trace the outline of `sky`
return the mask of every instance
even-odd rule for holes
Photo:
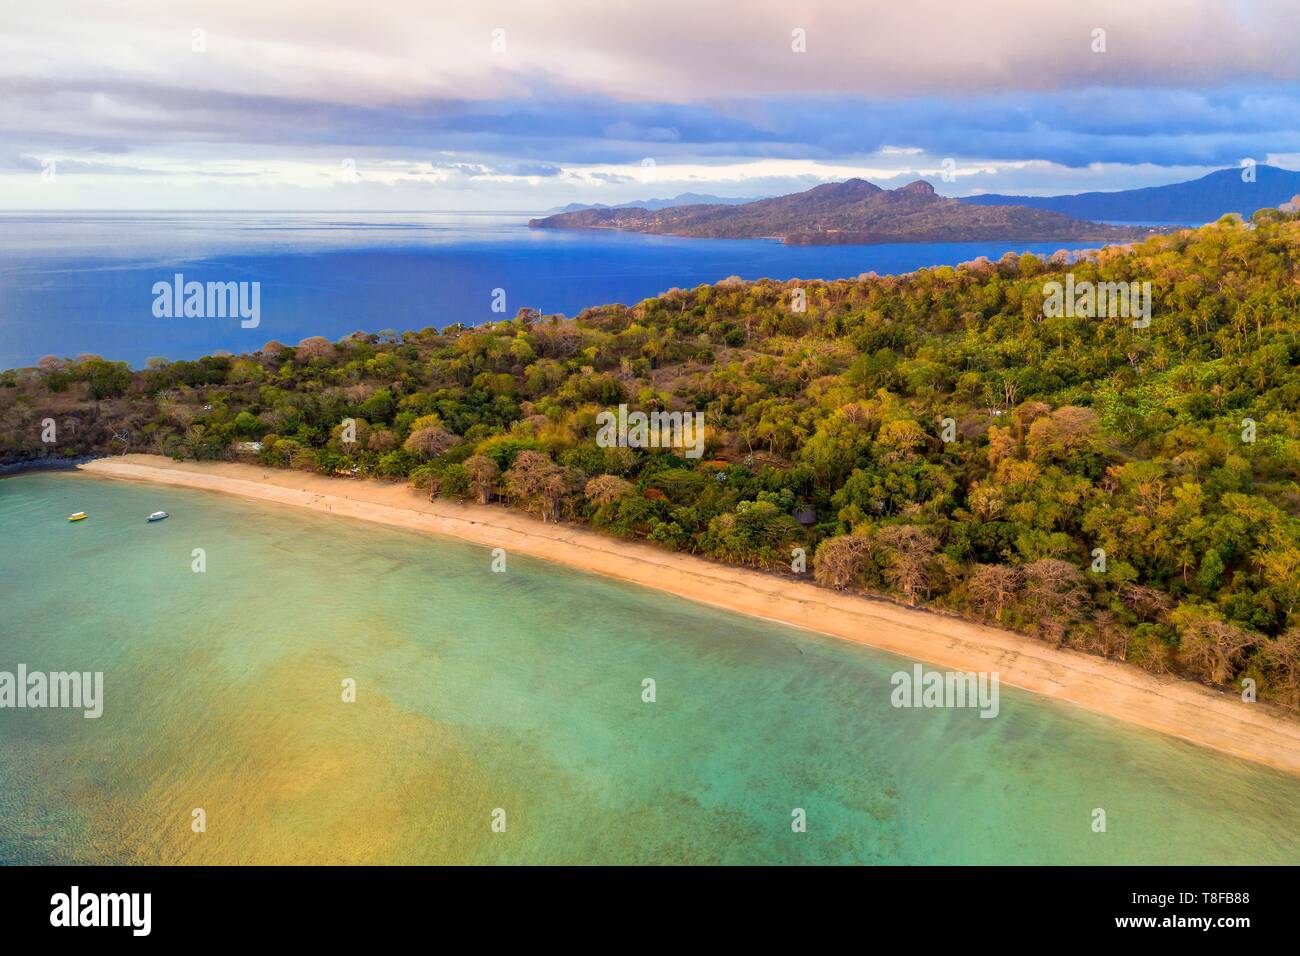
[[[982,2],[790,0],[487,0],[205,0],[64,0],[47,4],[0,0],[0,209],[541,210],[573,202],[617,203],[693,192],[735,197],[778,195],[857,175],[889,188],[926,177],[946,196],[991,192],[1043,195],[1162,184],[1190,179],[1246,159],[1300,169],[1300,51],[1295,0],[986,0]]]

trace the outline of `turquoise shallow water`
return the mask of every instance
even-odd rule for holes
[[[975,710],[898,710],[890,707],[890,676],[911,662],[827,638],[748,619],[516,556],[496,575],[486,548],[200,493],[67,475],[27,475],[0,481],[0,669],[104,671],[106,711],[97,721],[63,710],[0,710],[0,862],[75,862],[1300,863],[1300,780],[1004,688],[998,719],[980,719]],[[807,811],[807,833],[791,831],[792,809]],[[344,677],[357,680],[356,703],[340,700]],[[191,831],[192,809],[206,811],[207,832]],[[1093,808],[1106,810],[1106,833],[1092,832]],[[191,571],[194,548],[205,549],[207,572]],[[657,702],[640,700],[646,677],[656,680]],[[143,517],[158,508],[174,517],[148,526]],[[505,810],[505,833],[490,829],[497,808]],[[72,526],[65,516],[79,509],[92,517]]]

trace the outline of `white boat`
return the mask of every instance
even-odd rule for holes
[[[156,522],[165,519],[169,517],[168,513],[164,511],[158,511],[150,514],[148,517],[148,522]]]

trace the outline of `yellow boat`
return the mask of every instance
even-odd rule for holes
[[[68,521],[73,522],[80,521],[85,519],[89,516],[84,512],[79,512],[69,516]]]

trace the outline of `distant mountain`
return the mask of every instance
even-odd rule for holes
[[[547,215],[566,213],[594,209],[606,209],[641,208],[653,211],[679,206],[699,204],[732,205],[744,204],[756,201],[757,197],[737,198],[723,197],[687,192],[672,198],[643,200],[611,205],[598,203],[587,204],[579,203],[571,203],[565,206],[553,208],[545,211]]]
[[[1226,213],[1236,212],[1247,218],[1260,208],[1278,206],[1300,193],[1300,173],[1266,165],[1256,165],[1254,182],[1242,182],[1242,168],[1222,169],[1195,180],[1162,186],[1110,192],[1090,192],[1066,196],[1038,197],[991,194],[962,198],[963,203],[986,206],[1020,206],[1050,211],[1081,219],[1139,222],[1165,222],[1195,225],[1216,220]]]
[[[938,196],[928,182],[920,181],[889,191],[859,178],[820,185],[804,192],[735,205],[699,204],[652,210],[642,207],[587,209],[530,220],[532,228],[607,229],[707,238],[780,238],[788,244],[857,244],[903,242],[983,241],[1074,241],[1125,242],[1145,238],[1152,229],[1108,226],[1074,220],[1059,213],[1023,207],[970,204]]]

